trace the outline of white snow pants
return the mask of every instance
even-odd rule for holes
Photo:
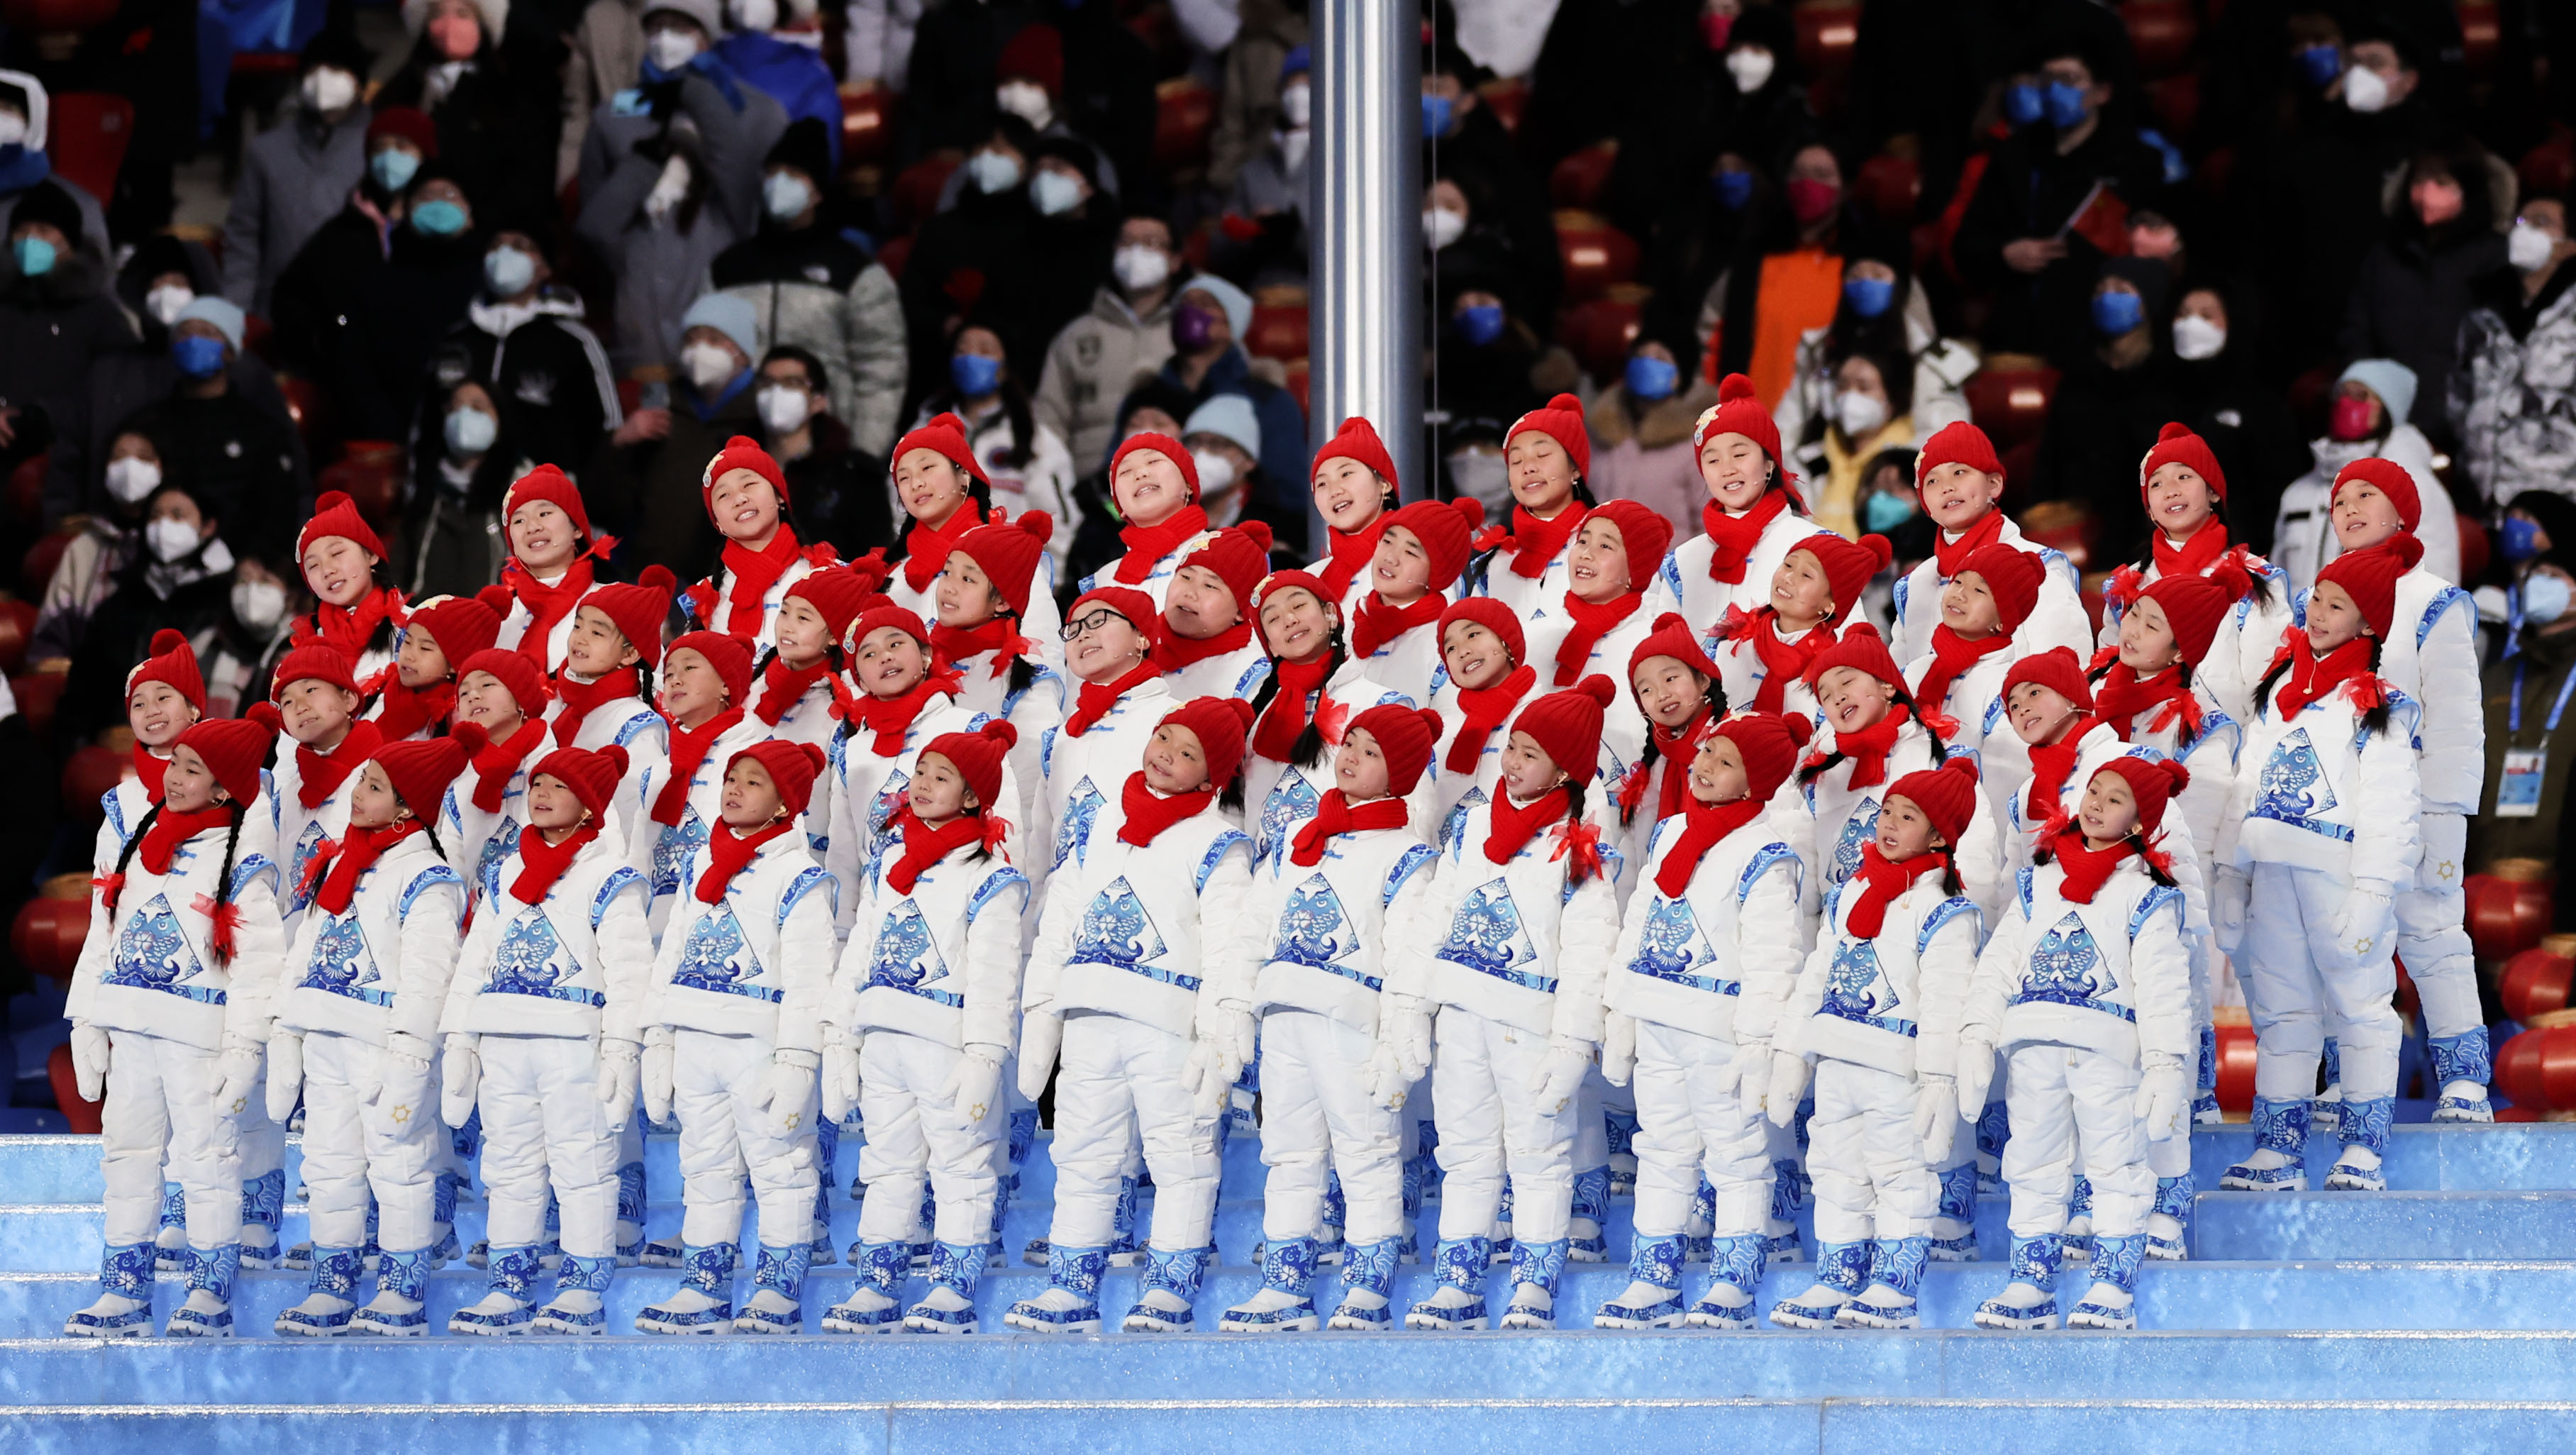
[[[1848,1243],[1927,1236],[1938,1201],[1938,1183],[1912,1130],[1916,1085],[1912,1077],[1833,1058],[1819,1058],[1813,1077],[1815,1111],[1811,1120],[1808,1170],[1816,1189],[1815,1230],[1819,1243]]]
[[[111,1031],[111,1064],[102,1111],[102,1160],[105,1242],[112,1247],[152,1242],[158,1231],[164,1179],[178,1182],[185,1196],[190,1247],[205,1253],[239,1241],[243,1198],[240,1129],[236,1119],[217,1114],[213,1105],[218,1053],[142,1032]]]
[[[776,1052],[768,1038],[715,1034],[682,1027],[673,1032],[674,1118],[679,1126],[678,1151],[684,1198],[683,1243],[694,1248],[740,1242],[744,1208],[743,1182],[747,1171],[758,1206],[760,1242],[775,1249],[810,1242],[818,1172],[814,1126],[819,1083],[809,1089],[790,1130],[780,1130],[780,1110],[758,1108]]]
[[[1346,1206],[1345,1239],[1357,1247],[1403,1236],[1402,1110],[1389,1110],[1363,1093],[1362,1078],[1376,1043],[1372,1034],[1313,1011],[1276,1009],[1261,1019],[1261,1156],[1267,1168],[1263,1231],[1271,1243],[1319,1236],[1328,1165],[1340,1174]]]
[[[2009,1051],[2007,1104],[2011,1133],[2002,1156],[2002,1175],[2010,1189],[2010,1228],[2015,1237],[2036,1237],[2063,1232],[2078,1157],[2092,1190],[2092,1226],[2096,1235],[2123,1236],[2141,1233],[2154,1196],[2156,1176],[2147,1165],[2149,1141],[2133,1105],[2142,1071],[2134,1061],[2056,1043],[2018,1045]]]
[[[1547,1243],[1569,1237],[1575,1142],[1584,1098],[1575,1095],[1550,1116],[1535,1105],[1539,1072],[1550,1048],[1547,1035],[1511,1027],[1453,1003],[1438,1010],[1433,1071],[1440,1162],[1445,1171],[1439,1232],[1444,1243],[1493,1234],[1507,1168],[1514,1192],[1513,1235],[1523,1243]]]
[[[1069,1016],[1064,1022],[1056,1087],[1056,1205],[1049,1240],[1057,1248],[1098,1248],[1109,1244],[1131,1146],[1140,1143],[1156,1189],[1149,1246],[1173,1254],[1210,1245],[1219,1172],[1215,1114],[1205,1113],[1181,1080],[1191,1045],[1189,1037],[1120,1016],[1098,1013]]]
[[[1640,1019],[1637,1024],[1636,1066],[1630,1083],[1639,1125],[1632,1146],[1637,1158],[1635,1228],[1639,1239],[1656,1239],[1682,1234],[1703,1175],[1715,1191],[1712,1231],[1719,1238],[1763,1233],[1772,1199],[1774,1173],[1768,1155],[1767,1120],[1715,1085],[1739,1053],[1733,1043]],[[1767,1057],[1757,1069],[1768,1076]]]
[[[379,1206],[378,1244],[390,1253],[427,1249],[437,1239],[432,1214],[437,1177],[449,1153],[448,1129],[439,1121],[435,1072],[413,1085],[386,1084],[372,1105],[363,1098],[383,1073],[377,1063],[389,1059],[382,1049],[355,1037],[310,1031],[303,1038],[305,1116],[302,1173],[308,1192],[311,1238],[316,1249],[354,1249],[364,1245],[370,1192]]]
[[[484,1135],[482,1165],[489,1205],[487,1237],[495,1250],[541,1243],[549,1186],[560,1206],[560,1244],[568,1256],[608,1258],[615,1254],[618,1137],[609,1129],[609,1113],[597,1097],[598,1041],[588,1038],[486,1034],[479,1037],[480,1073],[478,1096]]]
[[[2393,947],[2384,938],[2367,961],[2357,960],[2337,934],[2337,921],[2351,888],[2348,880],[2324,872],[2272,863],[2253,865],[2240,971],[2258,1046],[2256,1096],[2287,1101],[2313,1096],[2324,1037],[2334,1036],[2340,1044],[2342,1085],[2347,1103],[2395,1096],[2401,1028],[2392,1002],[2395,986]],[[2474,1025],[2475,986],[2468,987]]]
[[[904,1243],[913,1240],[925,1182],[935,1195],[935,1240],[954,1246],[978,1246],[988,1241],[1007,1124],[1006,1098],[996,1097],[981,1119],[969,1119],[945,1089],[963,1053],[928,1039],[891,1030],[872,1030],[861,1040],[861,1112],[867,1138],[861,1150],[859,1175],[867,1189],[858,1229],[861,1242]]]
[[[2474,952],[2465,928],[2465,816],[2455,813],[2425,812],[2418,818],[2423,852],[2417,883],[2400,889],[2395,898],[2398,927],[2396,953],[2402,956],[2416,988],[2430,1039],[2460,1036],[2484,1025],[2475,972]],[[2347,1062],[2344,1079],[2349,1086],[2352,1073]]]

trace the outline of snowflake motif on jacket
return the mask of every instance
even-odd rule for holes
[[[379,977],[371,956],[367,952],[362,931],[354,914],[331,916],[315,939],[312,956],[302,987],[350,996],[359,986],[375,983]]]
[[[2338,799],[2322,771],[2313,745],[2304,728],[2295,728],[2274,747],[2258,778],[2258,800],[2253,811],[2256,817],[2296,822],[2323,814],[2337,807]]]
[[[1821,1009],[1826,1014],[1861,1022],[1870,1022],[1880,1013],[1875,990],[1882,976],[1873,941],[1845,939],[1836,948]]]
[[[874,956],[868,970],[867,984],[907,990],[946,978],[949,972],[928,925],[916,905],[907,899],[887,913],[874,944]]]
[[[1678,983],[1711,978],[1707,970],[1718,962],[1716,954],[1688,902],[1656,895],[1631,968],[1638,973]]]
[[[674,986],[719,993],[733,993],[743,981],[757,979],[762,971],[755,954],[749,949],[737,920],[729,906],[721,905],[693,922],[671,982]]]
[[[518,845],[522,828],[513,817],[505,814],[497,822],[491,835],[484,843],[473,871],[473,881],[485,898],[497,897],[502,891],[499,875],[500,865]]]
[[[1877,798],[1864,798],[1844,825],[1833,852],[1829,875],[1830,884],[1842,884],[1858,871],[1865,847],[1875,836],[1875,829],[1881,806]]]
[[[1285,853],[1294,827],[1313,817],[1319,808],[1319,795],[1303,774],[1292,769],[1279,780],[1265,801],[1256,843],[1256,860],[1267,862]]]
[[[166,896],[157,893],[118,933],[112,965],[102,983],[168,991],[199,973],[202,966],[183,935]]]
[[[1122,875],[1103,888],[1088,906],[1067,963],[1100,964],[1129,970],[1162,957],[1168,947],[1127,879]]]
[[[564,972],[560,962],[563,947],[543,911],[532,905],[521,911],[505,931],[495,961],[487,992],[549,996]]]
[[[326,838],[320,822],[316,820],[307,823],[298,838],[290,858],[289,871],[284,881],[288,902],[286,909],[288,913],[300,912],[309,906],[319,886],[318,878],[308,887],[307,878]]]
[[[1510,977],[1521,967],[1536,963],[1537,949],[1523,926],[1508,885],[1499,879],[1479,886],[1462,898],[1447,936],[1436,957],[1491,976]]]
[[[1327,877],[1318,871],[1292,890],[1282,909],[1272,958],[1325,970],[1359,950],[1356,935],[1351,935],[1343,906]]]
[[[2070,912],[2045,934],[2031,953],[2025,980],[2016,1002],[2039,1001],[2080,1006],[2096,999],[2107,990],[2094,973],[2102,967],[2098,949],[2079,916]]]
[[[688,859],[692,852],[705,844],[709,830],[692,807],[684,810],[680,823],[662,828],[654,848],[652,894],[656,899],[677,892],[683,887]]]
[[[1076,857],[1078,863],[1086,859],[1090,833],[1100,808],[1106,799],[1086,774],[1076,785],[1067,802],[1064,815],[1058,826],[1052,867],[1060,870],[1069,856]]]

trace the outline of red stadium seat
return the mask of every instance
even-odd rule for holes
[[[2462,40],[2464,65],[2472,75],[2483,76],[2491,72],[2501,49],[2502,16],[2499,0],[2458,0],[2456,7]]]
[[[2543,194],[2563,197],[2576,188],[2576,132],[2571,132],[2564,123],[2555,123],[2549,138],[2525,153],[2518,165],[2517,170],[2524,195]]]
[[[1629,283],[1610,287],[1604,296],[1589,298],[1558,309],[1555,336],[1595,378],[1616,374],[1639,331],[1643,303],[1651,294],[1650,290]]]
[[[2035,356],[2002,354],[1993,356],[1962,386],[1975,422],[2001,451],[2025,440],[2035,440],[2041,432],[2059,375]]]
[[[2146,76],[2164,76],[2187,66],[2198,31],[2198,19],[2189,0],[2122,0],[2118,8],[2140,69]]]
[[[1154,141],[1155,165],[1166,174],[1206,164],[1214,121],[1216,94],[1194,78],[1180,77],[1158,83],[1156,90],[1157,114]]]
[[[40,599],[63,555],[74,536],[60,531],[39,538],[29,547],[21,561],[19,587],[21,593],[30,599]]]
[[[383,533],[392,527],[404,472],[404,448],[394,441],[348,441],[344,457],[321,472],[316,486],[321,493],[337,489],[348,494],[365,519]]]
[[[85,827],[97,823],[102,817],[101,797],[115,788],[127,769],[129,755],[115,749],[94,744],[76,749],[65,761],[60,780],[63,812],[67,820]]]
[[[68,680],[66,673],[28,673],[9,679],[9,686],[23,717],[39,739],[49,741],[56,707]]]
[[[109,92],[64,92],[53,97],[46,148],[55,171],[104,202],[113,196],[117,177],[133,131],[134,105],[129,99]]]
[[[1568,209],[1554,214],[1566,297],[1572,301],[1602,296],[1614,285],[1634,282],[1639,262],[1638,243],[1593,213]]]
[[[2547,865],[2535,859],[2509,859],[2496,862],[2484,873],[2470,875],[2465,884],[2465,920],[2476,954],[2484,960],[2504,960],[2540,943],[2554,919],[2554,896]]]
[[[1523,78],[1514,77],[1489,80],[1477,88],[1477,94],[1483,104],[1489,108],[1508,133],[1516,135],[1529,95],[1528,82]]]
[[[1309,352],[1310,305],[1307,290],[1292,285],[1261,288],[1256,295],[1253,316],[1243,344],[1249,355],[1287,361],[1305,358]]]
[[[2178,142],[2189,133],[2195,123],[2200,102],[2199,78],[2196,72],[2185,72],[2149,81],[2144,88],[2149,110],[2167,138]]]
[[[1285,369],[1285,388],[1296,400],[1302,412],[1312,418],[1310,360],[1301,356],[1288,362]]]
[[[1614,138],[1570,153],[1558,162],[1551,172],[1550,187],[1553,206],[1563,209],[1591,209],[1596,207],[1607,186],[1616,159],[1617,143]]]
[[[2217,1097],[2223,1111],[2242,1118],[2251,1114],[2257,1056],[2256,1036],[2242,1009],[2219,1011],[2217,1015],[2238,1017],[2235,1021],[2221,1020],[2215,1027],[2217,1050]]]
[[[1806,0],[1795,7],[1794,14],[1798,58],[1812,75],[1838,74],[1849,69],[1856,47],[1862,8],[1856,0]]]
[[[2576,986],[2576,936],[2556,935],[2545,937],[2539,946],[2520,952],[2504,962],[2499,979],[2499,997],[2509,1017],[2528,1025],[2538,1015],[2566,1009]]]
[[[1892,223],[1911,223],[1922,189],[1919,167],[1914,158],[1881,153],[1865,160],[1858,169],[1854,187],[1855,197],[1884,221]]]
[[[78,1082],[69,1043],[55,1045],[48,1055],[48,1077],[69,1132],[79,1135],[99,1135],[103,1126],[103,1101],[85,1101],[79,1097]]]
[[[108,23],[114,19],[120,7],[116,0],[6,0],[0,6],[0,20],[13,28],[39,32],[77,32],[90,30]]]
[[[25,664],[33,627],[37,616],[37,609],[33,603],[15,598],[0,602],[0,674],[13,674],[21,670]]]
[[[49,453],[40,453],[20,463],[9,475],[6,488],[6,506],[9,517],[28,531],[36,528],[41,518],[43,485],[49,462]]]
[[[910,166],[897,175],[890,190],[890,198],[898,221],[908,230],[937,211],[939,198],[948,176],[964,161],[962,153],[952,148],[933,153]]]
[[[854,83],[841,86],[842,130],[841,158],[844,169],[882,161],[891,148],[895,111],[892,94],[883,87]]]
[[[914,240],[914,236],[908,233],[890,239],[880,246],[876,259],[887,271],[890,277],[899,283]]]

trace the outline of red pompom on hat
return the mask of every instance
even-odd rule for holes
[[[1439,619],[1440,640],[1445,651],[1448,630],[1455,622],[1466,621],[1485,626],[1501,639],[1516,666],[1524,662],[1527,654],[1524,628],[1518,616],[1493,597],[1478,596],[1464,599],[1445,608]]]
[[[381,562],[388,554],[380,538],[367,523],[349,495],[340,491],[327,491],[315,501],[315,513],[306,523],[298,537],[297,558],[299,563],[316,542],[333,537],[348,538]]]
[[[2166,464],[2183,465],[2207,480],[2221,503],[2226,499],[2226,482],[2215,455],[2206,441],[2180,421],[2163,425],[2157,442],[2140,462],[2139,479],[2142,501],[2148,484],[2157,469]]]
[[[1973,550],[1961,568],[1961,574],[1974,572],[1984,580],[1998,609],[2002,632],[2008,635],[2018,630],[2034,609],[2044,577],[2045,566],[2038,555],[1998,541]]]
[[[583,543],[588,543],[592,532],[584,501],[576,484],[554,464],[540,464],[511,484],[505,494],[501,515],[505,525],[511,515],[523,506],[540,501],[554,504],[569,517]]]
[[[677,583],[671,571],[659,565],[646,566],[635,584],[615,583],[597,586],[578,605],[597,609],[612,620],[647,667],[657,666],[663,654],[663,631]]]
[[[473,597],[442,596],[411,606],[404,630],[423,630],[440,649],[454,672],[458,663],[495,645],[501,619],[488,605]]]
[[[2097,769],[2095,777],[2104,772],[2116,773],[2129,784],[2136,802],[2139,818],[2137,832],[2142,839],[2150,838],[2159,829],[2168,801],[2189,785],[2190,773],[2181,762],[2168,758],[2152,759],[2125,754],[2110,760]]]
[[[1413,791],[1426,767],[1443,726],[1438,712],[1389,702],[1351,716],[1344,731],[1364,729],[1372,734],[1388,766],[1388,788],[1390,795],[1400,798]]]
[[[2094,704],[2091,686],[2082,663],[2072,649],[2061,645],[2044,652],[2020,658],[2007,672],[2000,692],[2008,703],[2014,689],[2025,683],[2034,683],[2055,692],[2084,711],[2092,711]]]
[[[806,599],[824,619],[829,639],[834,642],[840,642],[852,622],[878,592],[881,579],[847,564],[814,571],[787,589],[785,597]]]
[[[2398,580],[2421,560],[2425,549],[2415,536],[2401,533],[2367,549],[2341,554],[2318,571],[2317,581],[2338,583],[2354,600],[2373,634],[2385,642],[2392,631],[2394,615],[2394,587]]]
[[[1656,657],[1671,657],[1714,681],[1720,677],[1720,670],[1707,655],[1699,637],[1679,613],[1667,612],[1657,618],[1649,635],[1639,642],[1629,658],[1628,669],[1631,679],[1646,661]]]
[[[613,744],[595,751],[569,747],[556,748],[538,761],[529,774],[531,783],[538,776],[552,776],[573,792],[577,800],[594,815],[604,815],[628,766],[628,757],[624,748]]]
[[[1716,733],[1734,743],[1747,771],[1751,798],[1767,802],[1789,778],[1812,733],[1811,723],[1805,717],[1747,710],[1731,715],[1717,724]]]
[[[1923,446],[1916,459],[1915,478],[1918,488],[1932,469],[1944,464],[1961,464],[1989,474],[2004,474],[2004,468],[1988,436],[1974,424],[1957,420],[1937,431]]]
[[[1188,729],[1198,738],[1209,770],[1209,785],[1221,790],[1232,782],[1242,763],[1247,738],[1255,715],[1250,702],[1233,698],[1200,697],[1172,710],[1161,721],[1161,725],[1174,725]]]
[[[907,633],[927,648],[930,643],[930,631],[917,614],[906,608],[889,603],[872,607],[861,614],[850,623],[846,640],[855,645],[880,629],[891,627]]]
[[[446,737],[384,743],[372,755],[401,801],[419,820],[435,821],[448,788],[489,740],[479,724],[467,723],[455,725]]]
[[[1884,537],[1872,533],[1854,541],[1832,532],[1822,530],[1791,547],[1792,553],[1803,549],[1816,558],[1825,575],[1835,613],[1827,625],[1838,626],[1852,619],[1871,580],[1894,560],[1892,546]]]
[[[1941,839],[1953,850],[1960,846],[1974,813],[1976,800],[1981,790],[1976,761],[1962,754],[1946,759],[1939,767],[1905,775],[1888,788],[1885,797],[1891,799],[1901,796],[1913,801],[1923,812]]]
[[[716,671],[727,689],[727,706],[743,707],[748,701],[754,655],[752,644],[743,639],[717,632],[702,630],[686,633],[674,640],[664,655],[666,668],[670,659],[683,650],[695,651]]]
[[[1507,451],[1512,438],[1525,431],[1536,431],[1554,440],[1571,458],[1578,480],[1589,476],[1590,445],[1583,406],[1579,398],[1572,394],[1557,394],[1544,407],[1526,412],[1510,427],[1504,443]]]
[[[128,672],[124,693],[129,701],[137,688],[146,683],[156,682],[169,686],[202,713],[205,707],[205,686],[200,666],[186,635],[173,628],[162,628],[153,635],[149,655]]]
[[[1643,591],[1660,568],[1673,533],[1670,521],[1657,511],[1634,500],[1615,499],[1590,509],[1585,518],[1585,526],[1596,520],[1606,520],[1618,529],[1628,557],[1631,590]]]
[[[2162,577],[2140,590],[2140,599],[2157,601],[2185,661],[2197,669],[2210,649],[2217,629],[2228,610],[2243,598],[2250,586],[2250,576],[2224,559],[2208,573]]]
[[[248,805],[259,797],[262,787],[261,774],[277,732],[273,708],[268,714],[228,719],[207,719],[191,725],[178,736],[174,746],[188,748],[204,762],[217,783],[236,804]]]
[[[1044,512],[1031,510],[1000,523],[979,526],[963,535],[954,549],[976,563],[1003,598],[1014,618],[1026,615],[1033,577],[1039,560],[1054,532],[1054,519]]]
[[[1352,416],[1342,421],[1336,432],[1315,455],[1309,471],[1310,480],[1329,459],[1352,458],[1376,473],[1390,490],[1399,489],[1397,471],[1390,455],[1373,426],[1364,417]]]
[[[1811,690],[1817,688],[1824,674],[1837,667],[1850,667],[1893,687],[1904,689],[1902,673],[1892,658],[1885,641],[1870,623],[1854,622],[1834,644],[1826,648],[1811,662],[1805,680]]]
[[[714,509],[712,494],[716,484],[726,473],[736,469],[750,470],[772,486],[782,511],[790,502],[789,486],[781,466],[755,439],[737,434],[709,461],[701,474],[702,501],[712,521]]]
[[[738,751],[727,761],[727,770],[746,758],[758,763],[769,776],[781,797],[783,806],[794,816],[805,813],[810,802],[813,786],[828,760],[823,750],[813,744],[786,739],[769,739]]]
[[[1180,442],[1162,434],[1148,431],[1131,435],[1119,444],[1110,462],[1110,478],[1114,482],[1121,466],[1129,455],[1143,449],[1160,454],[1176,466],[1184,480],[1190,500],[1195,503],[1200,497],[1200,487],[1193,458],[1190,453]]]
[[[1692,444],[1694,456],[1710,438],[1723,434],[1740,434],[1756,443],[1774,464],[1778,483],[1796,497],[1797,481],[1784,457],[1778,427],[1771,413],[1760,404],[1753,383],[1745,374],[1728,374],[1719,384],[1719,403],[1703,413],[1693,429]]]
[[[1402,527],[1421,542],[1430,565],[1428,588],[1433,593],[1445,592],[1458,580],[1472,554],[1472,536],[1485,520],[1482,504],[1470,496],[1447,501],[1418,501],[1401,507],[1386,518],[1386,528]]]
[[[1227,586],[1236,601],[1238,611],[1248,613],[1257,588],[1270,569],[1268,552],[1273,538],[1268,524],[1255,520],[1249,520],[1214,533],[1186,556],[1181,567],[1200,567],[1217,575]]]
[[[281,697],[286,687],[297,681],[313,679],[353,693],[357,690],[352,664],[347,656],[336,648],[319,641],[311,641],[288,652],[278,663],[274,671],[269,697],[273,701]]]
[[[1003,718],[988,721],[977,731],[944,734],[929,741],[921,750],[921,755],[938,754],[956,767],[979,806],[976,812],[988,812],[999,805],[1003,767],[1008,751],[1017,743],[1016,727]]]
[[[1572,688],[1547,694],[1523,706],[1511,725],[1512,730],[1527,733],[1575,783],[1590,783],[1597,774],[1601,733],[1605,712],[1618,693],[1610,678],[1597,674],[1585,678]]]
[[[2422,515],[2422,507],[2417,487],[2410,473],[2400,463],[2381,457],[2367,457],[2349,462],[2338,471],[2330,497],[2330,506],[2347,482],[2358,480],[2372,485],[2388,496],[2397,509],[2403,529],[2410,533],[2417,529]]]
[[[1140,631],[1150,634],[1159,615],[1149,594],[1131,587],[1110,585],[1095,588],[1082,594],[1063,614],[1063,620],[1069,625],[1095,607],[1107,609],[1123,618]]]
[[[903,436],[889,456],[889,472],[907,454],[917,449],[929,449],[945,458],[976,480],[989,485],[989,480],[971,448],[962,419],[953,412],[943,412]]]
[[[466,659],[457,667],[456,676],[460,685],[468,675],[481,671],[492,676],[510,693],[523,715],[532,720],[542,717],[551,695],[548,685],[533,663],[515,649],[487,648]]]

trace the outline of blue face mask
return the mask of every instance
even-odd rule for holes
[[[16,240],[12,245],[12,253],[21,274],[30,277],[42,276],[52,271],[57,261],[57,250],[53,244],[40,238],[29,236]]]
[[[1892,304],[1895,286],[1893,280],[1870,277],[1855,277],[1844,281],[1842,292],[1846,304],[1861,318],[1876,318],[1885,313]]]
[[[1877,490],[1869,495],[1863,507],[1863,519],[1866,532],[1885,534],[1898,528],[1915,513],[1912,502],[1904,495]]]
[[[2304,47],[2294,53],[2294,61],[2301,76],[2313,88],[2321,90],[2340,76],[2343,69],[2341,56],[2338,47],[2328,44],[2318,44]]]
[[[400,192],[419,170],[420,158],[400,148],[389,147],[373,155],[368,164],[370,174],[379,185],[388,192]]]
[[[1629,394],[1641,400],[1658,401],[1671,396],[1678,386],[1679,367],[1672,361],[1644,355],[1631,356],[1627,364],[1624,382]]]
[[[1740,211],[1750,199],[1754,185],[1754,175],[1750,171],[1729,171],[1716,172],[1712,178],[1713,189],[1720,204],[1730,211]]]
[[[2042,92],[2038,85],[2018,84],[2007,88],[2003,100],[2006,117],[2014,126],[2029,126],[2039,121],[2044,114],[2045,107]]]
[[[171,356],[175,365],[182,374],[190,379],[201,380],[210,378],[223,367],[226,345],[223,340],[197,333],[175,334],[171,344]]]
[[[1425,94],[1420,97],[1422,133],[1426,139],[1446,134],[1452,120],[1454,103],[1448,97]]]
[[[2537,522],[2521,517],[2509,516],[2503,521],[2500,542],[2502,555],[2507,562],[2519,563],[2532,559],[2540,553],[2539,541],[2542,531]]]
[[[951,382],[962,397],[978,398],[990,395],[998,388],[1001,370],[1001,360],[979,354],[959,354],[951,356],[950,363]]]
[[[2092,320],[2097,331],[2107,337],[2115,337],[2127,333],[2138,326],[2143,318],[2143,301],[2138,294],[2113,291],[2096,294],[2091,301]]]
[[[419,232],[436,237],[451,237],[462,233],[467,225],[467,215],[460,205],[444,199],[434,199],[413,208],[412,223]]]
[[[1504,330],[1504,310],[1497,305],[1475,305],[1462,310],[1456,315],[1455,326],[1462,338],[1471,345],[1480,347],[1494,342]]]
[[[2091,113],[2085,89],[2062,82],[2050,82],[2045,90],[2045,110],[2048,121],[2058,129],[2067,130],[2082,124]]]

